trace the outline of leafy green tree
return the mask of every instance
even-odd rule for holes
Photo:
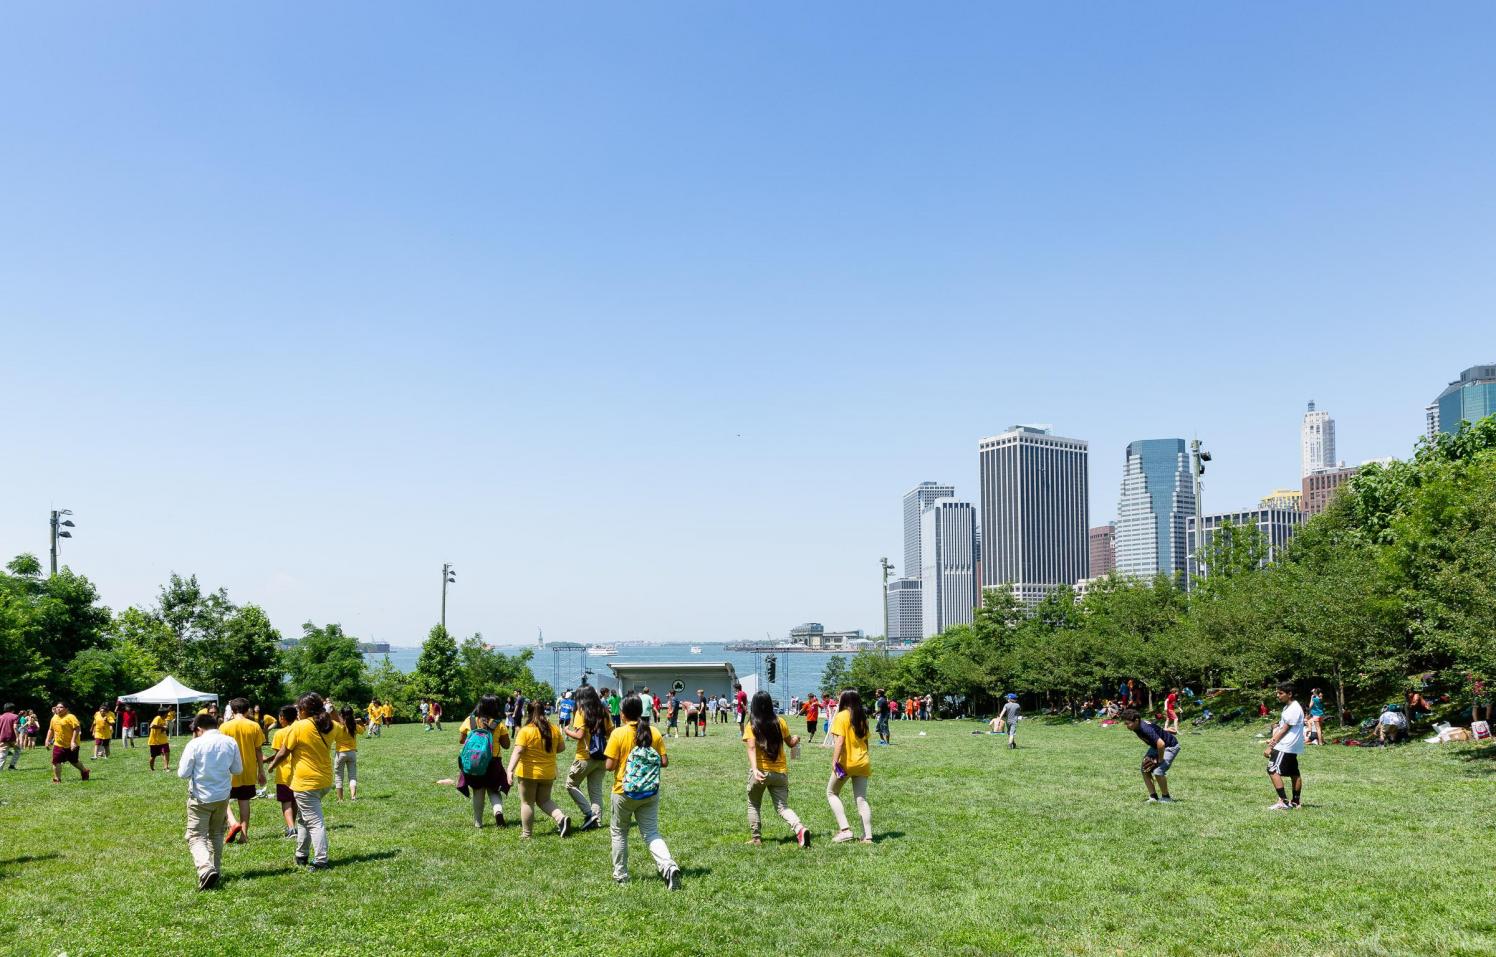
[[[479,697],[486,693],[495,693],[503,697],[517,690],[530,700],[552,700],[556,694],[549,685],[536,679],[530,666],[534,653],[533,649],[524,648],[511,655],[500,652],[484,642],[481,634],[475,634],[463,642],[459,649],[458,697],[452,702],[468,709],[475,706]]]
[[[360,706],[371,696],[371,686],[357,639],[346,634],[340,624],[332,623],[319,627],[307,621],[303,626],[303,636],[294,649],[286,655],[287,669],[290,675],[293,695],[315,692],[344,704]]]
[[[883,653],[878,651],[861,651],[852,659],[847,675],[848,687],[856,688],[865,699],[871,698],[877,688],[892,689],[898,674],[897,659],[884,657]]]
[[[419,695],[450,703],[459,701],[461,693],[461,672],[459,651],[456,641],[441,624],[433,626],[421,650],[412,680],[413,686]]]
[[[849,686],[847,659],[841,655],[832,655],[827,661],[824,667],[821,680],[821,694],[828,696],[835,696]]]
[[[123,669],[120,657],[116,652],[103,648],[90,648],[79,652],[66,667],[66,679],[73,707],[85,716],[79,720],[86,718],[87,712],[105,702],[112,702],[118,697],[131,691],[124,682]]]
[[[221,622],[213,622],[216,635],[198,639],[188,646],[183,670],[191,686],[232,697],[243,696],[264,706],[279,704],[284,700],[283,674],[284,668],[279,647],[281,636],[271,625],[263,610],[254,604],[233,609]]]
[[[24,579],[39,580],[42,573],[42,566],[39,560],[33,553],[22,553],[9,562],[6,566],[11,575]]]
[[[395,668],[387,654],[370,674],[371,696],[393,707],[397,717],[414,715],[418,709],[418,697],[415,693],[409,676]]]

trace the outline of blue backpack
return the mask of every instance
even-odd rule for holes
[[[473,727],[465,741],[460,754],[460,765],[465,775],[480,777],[486,775],[492,760],[493,739],[491,730],[473,721]]]

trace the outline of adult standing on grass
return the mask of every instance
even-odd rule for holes
[[[1283,682],[1277,686],[1275,696],[1283,707],[1279,721],[1275,727],[1264,754],[1269,760],[1267,772],[1279,799],[1270,810],[1291,810],[1301,807],[1302,780],[1297,759],[1304,749],[1304,710],[1294,697],[1294,689],[1291,682]],[[1292,798],[1285,790],[1283,783],[1284,777],[1291,778]]]
[[[1167,774],[1179,751],[1178,737],[1166,728],[1161,728],[1151,722],[1143,720],[1136,709],[1127,708],[1119,716],[1119,720],[1149,746],[1141,763],[1141,770],[1150,803],[1172,803],[1167,780]]]
[[[858,692],[852,688],[842,692],[828,737],[833,753],[832,771],[826,794],[839,829],[832,839],[835,844],[854,840],[840,795],[847,780],[851,779],[858,813],[862,823],[863,843],[872,843],[871,813],[867,795],[871,767],[868,743],[868,729],[866,715]]]
[[[334,769],[336,781],[336,793],[339,801],[343,800],[345,784],[349,801],[356,800],[357,784],[358,729],[355,715],[351,707],[344,706],[334,721],[331,739],[334,746]]]
[[[459,727],[459,775],[456,786],[458,791],[471,797],[474,826],[479,829],[483,828],[485,808],[491,809],[494,825],[503,828],[506,823],[502,803],[503,793],[509,789],[509,779],[505,776],[501,750],[511,744],[511,735],[501,719],[502,706],[497,695],[490,693],[481,697],[473,713]],[[481,758],[481,751],[467,747],[468,738],[475,734],[488,737],[489,759],[485,763]]]
[[[262,726],[252,717],[248,699],[242,697],[231,700],[228,708],[235,716],[218,727],[218,732],[234,742],[240,751],[241,767],[234,773],[229,796],[237,802],[237,818],[231,806],[228,812],[229,828],[226,839],[232,843],[236,838],[242,843],[247,842],[252,803],[258,786],[263,786],[266,780],[263,764],[264,760],[263,749],[266,743]]]
[[[747,695],[740,683],[734,683],[734,711],[739,728],[740,735],[746,719],[747,711]]]
[[[1009,749],[1016,749],[1016,732],[1021,712],[1016,693],[1008,693],[1005,697],[1005,702],[998,718],[996,728],[997,730],[1006,732]]]
[[[52,749],[52,783],[61,783],[60,766],[65,763],[73,765],[80,773],[81,780],[86,782],[90,776],[89,770],[81,764],[79,757],[81,738],[81,726],[76,716],[70,714],[65,703],[59,702],[54,705],[54,713],[43,745]]]
[[[564,735],[578,742],[577,750],[566,780],[567,793],[577,805],[583,816],[582,831],[599,828],[601,820],[601,805],[606,772],[606,745],[613,728],[613,723],[596,691],[588,685],[577,690],[576,706],[570,725],[563,728]],[[583,794],[580,786],[585,781],[588,793]]]
[[[571,820],[555,803],[552,796],[557,767],[557,756],[563,748],[564,737],[546,716],[546,703],[539,699],[528,702],[527,720],[516,736],[509,760],[508,774],[519,782],[521,803],[521,839],[529,839],[532,835],[534,814],[537,806],[556,823],[559,836],[566,837],[571,831]]]
[[[707,734],[708,713],[707,700],[703,689],[698,689],[697,698],[696,716],[698,727],[698,735],[703,737]]]
[[[1318,688],[1314,688],[1311,692],[1310,706],[1307,727],[1312,734],[1314,743],[1320,746],[1324,745],[1323,720],[1324,711],[1322,691]]]
[[[430,718],[437,732],[442,732],[442,720],[444,711],[443,704],[438,700],[432,700],[430,704]]]
[[[876,729],[880,745],[891,745],[890,724],[890,702],[886,696],[885,689],[879,688],[876,692],[875,708],[876,720]]]
[[[193,739],[185,746],[179,762],[178,777],[188,780],[186,840],[198,875],[198,890],[208,890],[218,885],[233,778],[244,771],[241,749],[236,741],[221,733],[216,716],[199,712],[192,724]]]
[[[665,740],[658,730],[642,719],[642,703],[637,695],[631,695],[621,703],[622,724],[612,732],[605,750],[606,768],[614,772],[610,828],[611,848],[614,881],[624,884],[629,878],[627,863],[627,835],[631,821],[635,821],[662,878],[670,890],[675,891],[681,888],[681,873],[660,833],[658,824],[659,790],[663,769],[668,767]]]
[[[107,703],[103,703],[99,707],[93,718],[91,730],[94,738],[94,745],[93,758],[97,760],[101,758],[107,759],[110,755],[110,749],[116,718],[111,706]]]
[[[165,763],[165,769],[170,771],[170,749],[168,733],[168,714],[159,710],[150,723],[148,732],[149,770],[154,771],[157,757],[162,757]]]
[[[20,717],[16,710],[16,704],[6,702],[0,714],[0,767],[14,771],[20,754]]]
[[[289,760],[291,768],[291,784],[296,814],[297,842],[294,860],[298,866],[306,866],[311,872],[328,868],[329,842],[322,810],[322,798],[332,789],[333,779],[330,743],[333,722],[320,695],[310,691],[297,700],[298,719],[282,735],[282,744],[268,764],[270,770]]]
[[[810,848],[811,833],[788,805],[788,752],[799,745],[799,737],[791,734],[785,719],[776,715],[771,695],[765,691],[757,691],[751,700],[750,717],[743,735],[746,746],[749,773],[747,787],[750,845],[761,846],[761,804],[765,789],[769,792],[777,813],[792,829],[800,848]]]

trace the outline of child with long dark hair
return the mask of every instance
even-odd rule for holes
[[[659,831],[658,823],[659,789],[662,769],[668,767],[664,736],[643,717],[642,702],[637,695],[631,694],[621,702],[622,724],[611,733],[605,752],[607,769],[615,772],[610,823],[613,876],[617,883],[628,881],[627,856],[627,835],[630,822],[636,822],[660,874],[669,889],[675,891],[681,888],[681,873]]]
[[[506,823],[502,803],[502,796],[509,788],[509,780],[505,775],[501,751],[511,743],[510,733],[501,720],[501,706],[497,695],[489,693],[481,697],[475,710],[460,726],[459,745],[465,743],[469,735],[477,730],[486,733],[491,737],[491,759],[485,773],[469,775],[462,770],[462,760],[459,756],[459,775],[456,787],[463,795],[471,795],[474,827],[482,829],[485,806],[490,806],[495,826],[504,827]]]
[[[775,713],[772,696],[767,691],[756,691],[751,700],[749,718],[742,738],[746,743],[749,772],[747,788],[750,844],[757,846],[761,844],[761,803],[765,789],[769,792],[777,813],[792,829],[800,848],[810,847],[811,834],[787,803],[788,793],[788,752],[799,745],[799,736],[791,734],[786,721]]]
[[[290,767],[289,762],[274,769],[274,775],[276,798],[282,809],[285,828],[284,834],[287,838],[296,836],[294,794],[290,787]],[[271,748],[273,752],[279,752],[286,732],[297,719],[297,706],[288,704],[280,708],[278,716],[278,725],[271,740]]]
[[[332,739],[335,748],[334,763],[337,796],[340,801],[344,798],[345,781],[349,800],[356,800],[357,783],[358,729],[356,718],[352,707],[344,706],[339,712],[333,728]]]
[[[310,692],[297,699],[298,719],[282,734],[280,746],[266,767],[273,770],[283,762],[290,762],[290,787],[293,794],[297,835],[295,862],[313,871],[328,868],[328,835],[322,811],[322,799],[333,787],[333,771],[329,745],[334,723],[320,695]]]
[[[571,820],[554,802],[552,794],[557,768],[557,756],[564,746],[564,738],[559,729],[547,719],[545,701],[534,700],[527,703],[527,720],[516,736],[509,762],[509,773],[519,782],[521,802],[521,838],[531,838],[534,814],[537,806],[555,821],[560,837],[566,837],[571,831]]]
[[[842,691],[828,737],[833,751],[833,767],[826,794],[838,825],[838,832],[832,839],[835,844],[854,840],[840,795],[847,780],[852,781],[857,810],[862,823],[864,843],[872,843],[871,812],[867,797],[867,788],[871,767],[868,745],[868,723],[859,693],[854,688]]]
[[[613,723],[596,689],[588,685],[578,689],[575,698],[577,706],[570,725],[562,730],[566,736],[578,742],[577,750],[566,780],[566,791],[578,806],[584,818],[581,830],[586,831],[599,828],[601,819],[603,786],[606,770],[604,751],[613,727]],[[580,785],[585,780],[588,794],[583,794]]]

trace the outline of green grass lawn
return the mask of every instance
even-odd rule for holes
[[[516,828],[474,830],[465,798],[433,782],[452,773],[457,748],[454,725],[442,737],[403,725],[360,747],[361,800],[328,804],[333,867],[317,875],[294,868],[273,801],[256,801],[256,840],[226,850],[222,888],[198,894],[184,839],[184,781],[145,768],[146,751],[117,749],[85,786],[70,767],[54,787],[39,749],[23,756],[21,771],[0,773],[0,954],[294,954],[305,957],[357,954],[1109,954],[1496,954],[1496,895],[1489,889],[1496,845],[1486,812],[1496,763],[1474,746],[1413,744],[1383,751],[1326,746],[1305,754],[1305,809],[1271,813],[1257,727],[1186,735],[1172,778],[1178,805],[1147,805],[1136,769],[1143,747],[1126,729],[1026,721],[1015,753],[965,722],[896,723],[893,748],[874,748],[874,845],[831,845],[832,819],[823,795],[829,752],[811,746],[791,769],[791,802],[819,839],[802,852],[766,803],[765,847],[746,847],[743,748],[716,724],[709,739],[672,742],[661,815],[662,830],[685,874],[683,893],[671,894],[659,882],[635,834],[628,887],[610,881],[607,829],[560,840],[547,821],[524,843]],[[517,823],[517,799],[505,806]]]

